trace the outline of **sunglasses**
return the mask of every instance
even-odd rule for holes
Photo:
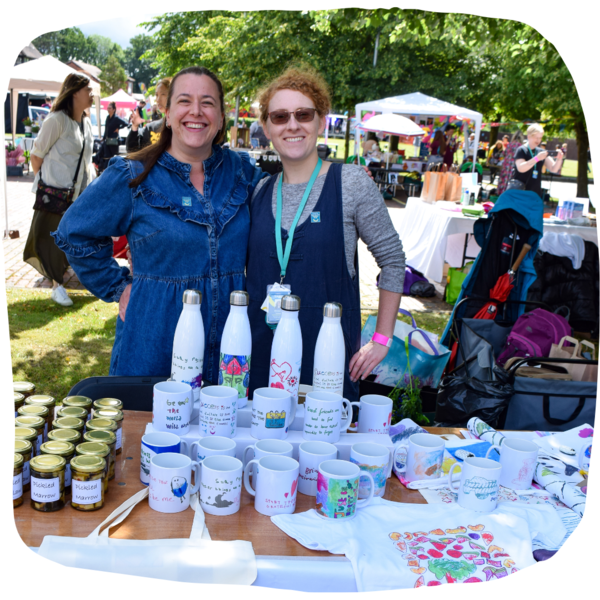
[[[288,123],[292,113],[297,123],[307,123],[313,121],[316,112],[316,108],[300,108],[292,112],[285,110],[280,110],[274,111],[268,114],[271,121],[274,125],[282,125]]]

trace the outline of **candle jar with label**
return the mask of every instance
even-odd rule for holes
[[[122,431],[124,415],[121,410],[110,408],[103,408],[94,410],[94,419],[112,419],[117,425],[117,429],[115,432],[117,440],[116,445],[116,453],[120,454],[122,450]]]
[[[57,418],[66,417],[73,417],[78,418],[84,421],[84,424],[87,420],[87,411],[82,407],[68,407],[62,406],[57,412]]]
[[[47,437],[49,428],[48,418],[50,413],[47,407],[42,406],[30,405],[26,404],[18,409],[18,416],[36,416],[41,417],[44,421],[44,425],[43,442],[47,441]]]
[[[19,415],[19,416],[15,418],[15,426],[18,428],[24,427],[33,429],[36,431],[37,437],[35,444],[35,454],[40,455],[40,447],[43,443],[44,433],[46,422],[42,417],[36,416]]]
[[[110,457],[109,459],[110,449],[107,444],[100,442],[83,442],[76,447],[76,454],[83,456],[96,456],[102,458],[105,462],[106,467],[105,470],[105,476],[103,480],[104,488],[104,493],[106,494],[108,490],[108,486],[109,476],[108,476]]]
[[[53,429],[69,429],[77,431],[80,435],[80,441],[84,431],[85,421],[76,417],[60,417],[53,421]]]
[[[75,445],[71,442],[51,440],[41,445],[41,453],[61,456],[66,460],[64,484],[66,492],[70,491],[72,475],[71,477],[70,462],[75,455]]]
[[[20,506],[23,502],[23,467],[24,461],[22,455],[15,453],[14,456],[13,485],[13,508]]]
[[[87,442],[100,442],[106,444],[109,448],[110,451],[108,457],[108,481],[115,479],[116,451],[116,436],[112,431],[99,429],[97,430],[89,430],[84,434],[83,439]]]
[[[102,458],[98,456],[88,455],[80,455],[71,460],[72,482],[72,495],[71,504],[73,508],[83,511],[93,511],[102,508],[104,504],[104,484],[106,465],[106,461]]]
[[[43,512],[51,512],[59,510],[63,508],[65,504],[65,491],[64,487],[66,462],[63,457],[55,455],[44,454],[33,458],[30,463],[31,485],[31,508]]]
[[[32,445],[32,457],[37,455],[37,443],[38,435],[36,430],[32,428],[28,427],[15,427],[15,439],[20,440],[29,441]]]
[[[33,446],[30,441],[22,439],[15,439],[14,452],[21,455],[23,458],[23,463],[22,480],[23,492],[29,491],[30,487],[30,475],[29,464],[32,457],[32,452]]]
[[[74,406],[86,409],[88,415],[86,420],[91,419],[92,399],[85,396],[81,396],[69,396],[64,399],[61,406]]]
[[[35,394],[36,388],[35,384],[28,382],[13,382],[13,388],[14,392],[20,393],[26,398],[27,398]]]
[[[81,432],[75,430],[67,429],[53,429],[48,435],[49,440],[68,442],[76,446],[81,440]]]
[[[25,397],[22,393],[14,392],[15,412],[15,417],[19,416],[18,415],[18,409],[24,405]]]
[[[38,395],[40,394],[30,396],[25,400],[25,404],[31,405],[35,405],[44,406],[49,409],[49,429],[51,428],[52,422],[56,417],[56,412],[57,412],[55,399],[51,396],[47,395]]]

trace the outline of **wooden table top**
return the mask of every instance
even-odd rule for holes
[[[30,492],[25,492],[23,504],[14,510],[16,527],[25,544],[32,547],[39,547],[45,535],[55,535],[77,537],[86,537],[114,510],[127,499],[144,487],[139,478],[141,438],[151,417],[151,412],[125,411],[122,445],[124,450],[117,457],[115,480],[109,481],[109,488],[104,507],[97,511],[86,513],[71,508],[69,498],[64,509],[51,513],[43,513],[30,508]],[[213,540],[251,540],[256,555],[325,557],[330,553],[309,550],[284,533],[271,522],[270,518],[259,513],[253,507],[254,498],[243,488],[240,509],[235,515],[223,517],[206,514],[206,524]],[[111,530],[111,537],[125,539],[150,539],[189,538],[194,513],[192,508],[177,514],[163,514],[152,510],[144,500],[136,506],[125,522]],[[393,474],[388,480],[384,498],[398,502],[424,504],[425,500],[418,490],[407,490]],[[315,498],[297,493],[296,512],[303,512],[315,507]],[[458,433],[458,429],[442,428],[427,428],[438,434]]]

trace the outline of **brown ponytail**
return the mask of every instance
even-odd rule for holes
[[[126,158],[130,160],[134,160],[142,162],[144,166],[144,170],[140,175],[129,182],[129,187],[132,188],[139,186],[146,178],[162,154],[170,147],[172,140],[172,130],[166,126],[166,116],[165,116],[158,141],[138,151],[128,154]],[[223,117],[223,122],[212,143],[217,145],[225,139],[225,116],[224,94],[222,84],[216,75],[208,69],[204,67],[188,67],[178,72],[173,78],[170,83],[167,100],[167,108],[170,108],[172,96],[176,81],[178,77],[189,74],[199,75],[197,76],[205,75],[211,78],[217,86],[219,92],[220,106]]]

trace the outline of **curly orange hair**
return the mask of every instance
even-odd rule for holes
[[[260,114],[260,119],[264,124],[268,117],[268,109],[269,103],[277,91],[288,89],[297,91],[310,98],[313,102],[317,113],[319,117],[323,117],[329,113],[331,105],[329,90],[327,84],[324,79],[317,71],[310,68],[305,68],[291,67],[286,70],[259,93],[258,99]]]

